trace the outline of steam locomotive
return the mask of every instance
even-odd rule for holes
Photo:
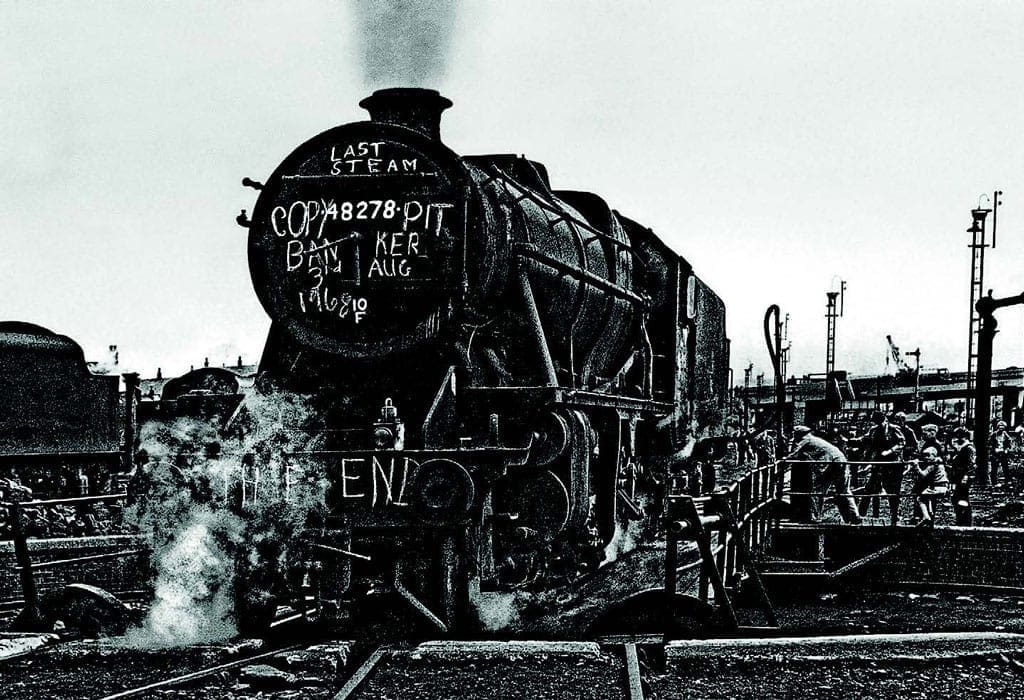
[[[729,349],[723,301],[652,230],[613,210],[594,193],[552,189],[545,166],[516,155],[459,156],[440,141],[441,112],[453,104],[434,90],[387,88],[361,101],[372,119],[331,128],[294,149],[264,183],[245,181],[260,191],[248,226],[248,258],[254,288],[272,323],[259,367],[260,383],[308,399],[315,419],[305,441],[288,456],[296,468],[327,476],[327,516],[309,536],[314,546],[303,551],[321,609],[341,616],[365,603],[366,595],[387,591],[413,618],[438,631],[496,628],[556,634],[596,613],[589,601],[627,595],[655,575],[661,511],[671,457],[718,427],[727,390]]]

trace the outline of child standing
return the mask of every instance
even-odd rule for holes
[[[929,524],[933,521],[932,506],[935,496],[947,494],[949,483],[945,467],[939,456],[937,448],[933,446],[928,446],[922,452],[923,464],[912,463],[907,466],[908,471],[915,474],[915,480],[913,492],[917,497],[916,506],[916,514],[912,522],[920,524]]]

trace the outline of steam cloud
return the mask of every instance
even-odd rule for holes
[[[368,85],[374,88],[388,86],[419,87],[433,86],[443,76],[456,17],[457,0],[357,0],[355,4],[362,51],[364,77]]]
[[[511,593],[505,593],[491,592],[482,594],[477,590],[472,598],[472,602],[485,629],[492,632],[508,630],[518,623],[519,617],[515,595]]]
[[[311,412],[298,396],[272,392],[251,392],[246,396],[244,406],[226,431],[203,419],[178,418],[165,423],[147,423],[140,438],[146,457],[135,486],[142,489],[126,516],[150,542],[156,571],[154,603],[141,627],[131,630],[124,641],[130,646],[163,647],[224,640],[237,633],[235,603],[240,595],[253,606],[265,602],[287,568],[287,546],[306,524],[309,515],[322,505],[325,482],[322,474],[301,472],[284,458],[287,451],[305,447],[295,442]]]
[[[214,510],[197,506],[189,512],[187,520],[168,542],[158,557],[158,575],[155,584],[155,599],[143,627],[131,629],[125,639],[128,645],[138,647],[162,647],[216,641],[233,637],[237,631],[234,619],[233,587],[236,583],[232,552],[242,545],[245,523],[239,518],[226,517]]]
[[[616,522],[615,530],[612,538],[604,549],[604,559],[599,563],[599,568],[614,562],[620,557],[636,548],[637,542],[640,536],[638,521],[630,521],[625,525]]]

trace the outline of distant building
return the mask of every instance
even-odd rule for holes
[[[950,372],[944,368],[930,371],[923,369],[917,389],[919,405],[915,405],[915,383],[913,374],[862,376],[848,377],[845,372],[835,372],[827,381],[825,375],[806,375],[801,378],[791,377],[785,384],[787,421],[812,425],[827,417],[857,419],[873,410],[902,411],[909,414],[928,412],[940,416],[948,423],[962,422],[967,397],[966,372]],[[992,418],[1004,420],[1011,426],[1024,424],[1024,368],[1014,366],[992,371]],[[768,384],[759,387],[737,388],[737,397],[746,403],[752,429],[756,428],[774,408],[774,385]]]
[[[163,397],[165,386],[178,377],[165,377],[163,373],[162,368],[158,367],[155,376],[140,379],[140,393],[143,401],[158,401]],[[256,364],[244,364],[242,356],[238,356],[236,363],[230,365],[222,364],[220,368],[232,374],[236,379],[239,391],[244,394],[254,383],[258,368]],[[204,358],[204,363],[202,369],[210,369],[208,358]],[[190,370],[190,374],[196,371],[194,367]]]

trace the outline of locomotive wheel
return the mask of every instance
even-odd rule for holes
[[[698,639],[713,636],[722,630],[722,624],[718,612],[712,605],[693,596],[675,593],[670,604],[666,603],[665,589],[658,587],[644,590],[631,595],[611,605],[594,620],[589,631],[592,636],[642,634],[666,634],[675,639]]]

